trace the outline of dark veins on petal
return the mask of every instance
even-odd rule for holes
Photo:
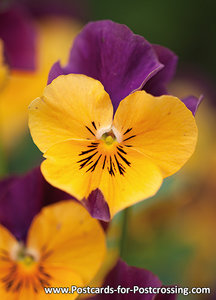
[[[107,154],[100,154],[98,148],[99,142],[90,142],[86,150],[82,151],[78,154],[82,158],[76,162],[79,164],[79,169],[85,168],[85,172],[94,172],[98,164],[101,159],[103,161],[102,166],[102,170],[108,171],[111,176],[115,176],[118,173],[124,176],[126,170],[126,166],[131,167],[131,162],[126,158],[127,154],[125,147],[133,147],[130,145],[124,145],[119,144],[116,148],[115,153]],[[131,132],[132,128],[128,128],[123,135],[126,136],[123,142],[127,141],[135,137],[135,135],[127,135]],[[92,134],[94,138],[96,138],[94,130],[87,126],[85,126],[88,131]],[[95,130],[97,130],[96,126],[94,122],[91,122]]]
[[[1,277],[0,281],[2,282],[3,286],[7,292],[17,293],[27,282],[25,277],[20,277],[20,275],[18,269],[17,263],[10,258],[10,254],[6,250],[2,249],[0,249],[0,261],[6,261],[11,265],[8,269],[8,274],[3,277]],[[50,280],[52,279],[51,275],[49,275],[43,265],[44,259],[44,256],[42,256],[39,263],[38,269],[34,276],[28,278],[28,283],[33,289],[35,293],[37,293],[42,289],[47,286],[50,286]],[[45,258],[49,256],[48,254]]]

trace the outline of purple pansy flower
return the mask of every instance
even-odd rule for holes
[[[31,70],[35,70],[36,66],[36,32],[35,27],[31,18],[28,14],[23,8],[19,7],[14,7],[0,13],[0,39],[3,39],[5,49],[6,57],[11,68],[14,69]]]
[[[70,196],[64,192],[57,189],[48,184],[43,177],[39,168],[36,168],[24,176],[16,177],[11,177],[4,179],[0,182],[0,223],[8,229],[17,239],[21,240],[25,240],[26,235],[29,227],[35,215],[40,211],[43,206],[62,200],[72,199],[72,196]]]
[[[127,26],[116,23],[109,20],[99,21],[88,23],[75,40],[70,53],[68,64],[64,67],[61,66],[60,62],[56,62],[51,69],[48,80],[48,83],[60,75],[72,73],[83,74],[94,78],[98,80],[104,85],[105,89],[111,97],[114,108],[116,110],[121,100],[131,93],[139,89],[143,89],[156,96],[167,94],[166,85],[172,78],[175,72],[177,61],[177,56],[170,50],[164,47],[157,45],[152,45],[142,37],[133,33]],[[196,110],[198,99],[193,103],[192,111]],[[191,102],[187,108],[191,109]]]
[[[10,177],[0,180],[0,223],[4,226],[19,240],[25,240],[29,227],[35,215],[45,206],[59,201],[73,199],[74,201],[78,201],[70,195],[50,185],[44,178],[38,166],[24,176],[16,176]],[[100,198],[95,205],[95,211],[99,211],[101,204],[100,205]],[[101,225],[106,232],[109,224],[101,221]]]
[[[100,300],[104,299],[109,300],[127,300],[131,299],[142,300],[174,300],[178,298],[173,292],[168,294],[164,294],[160,293],[156,295],[157,294],[151,293],[143,293],[142,289],[149,288],[161,288],[162,284],[158,278],[154,274],[147,270],[135,267],[128,266],[126,263],[121,260],[119,260],[116,265],[111,271],[108,275],[104,283],[104,288],[109,286],[117,290],[118,286],[134,289],[134,286],[141,288],[139,294],[138,290],[135,294],[131,293],[124,293],[120,294],[116,292],[112,294],[106,294],[104,293],[91,298],[93,300]]]

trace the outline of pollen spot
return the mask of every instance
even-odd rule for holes
[[[112,130],[111,131],[104,133],[101,138],[105,143],[107,145],[111,145],[117,140],[115,135],[114,134]]]
[[[32,254],[27,253],[25,248],[23,248],[25,247],[21,248],[19,252],[17,254],[17,262],[21,263],[24,267],[30,267],[34,264],[36,260],[35,259]]]
[[[34,261],[34,258],[30,255],[26,255],[23,259],[23,263],[27,266],[31,265]]]

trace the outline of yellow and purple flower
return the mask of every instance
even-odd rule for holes
[[[1,212],[0,219],[1,223],[0,228],[0,295],[1,299],[21,300],[28,299],[46,299],[47,295],[45,294],[44,287],[54,286],[69,286],[73,285],[82,286],[86,286],[93,279],[104,260],[106,248],[105,243],[105,234],[99,222],[91,217],[83,206],[73,200],[62,201],[58,203],[49,205],[36,214],[39,209],[41,204],[39,199],[43,201],[43,197],[49,197],[54,201],[55,193],[49,194],[39,188],[45,187],[40,183],[40,178],[36,171],[19,180],[12,179],[1,182],[0,188],[1,190],[0,200]],[[75,299],[78,294],[72,294],[70,299]],[[5,203],[8,198],[10,206]],[[11,205],[16,203],[16,209]]]
[[[8,6],[7,9],[0,12],[0,30],[1,50],[4,46],[4,61],[7,62],[7,67],[10,71],[7,76],[7,80],[1,89],[2,67],[0,70],[0,142],[1,146],[7,153],[22,135],[27,127],[27,108],[30,100],[36,97],[42,93],[44,87],[46,86],[48,74],[51,66],[59,58],[66,61],[68,52],[74,37],[80,27],[78,23],[64,17],[44,16],[40,19],[32,17],[27,7],[19,5]]]
[[[177,172],[191,156],[195,148],[197,137],[197,129],[194,117],[189,109],[178,98],[166,95],[155,97],[143,91],[134,92],[121,101],[113,117],[113,106],[109,96],[100,82],[84,75],[71,74],[60,76],[45,88],[43,96],[34,100],[30,106],[29,125],[34,142],[44,154],[45,160],[42,164],[41,169],[44,176],[48,182],[72,195],[84,203],[94,217],[107,221],[119,211],[137,202],[152,196],[157,192],[164,178]]]

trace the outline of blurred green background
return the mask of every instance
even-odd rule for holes
[[[216,51],[216,20],[215,15],[216,5],[215,1],[207,0],[208,1],[196,0],[179,0],[175,1],[169,0],[162,1],[156,0],[138,0],[132,1],[128,0],[122,1],[116,1],[112,0],[108,1],[92,0],[91,2],[92,6],[91,13],[93,20],[102,19],[110,19],[127,25],[136,33],[142,35],[151,42],[166,46],[173,50],[179,57],[180,63],[185,63],[194,64],[199,67],[208,72],[215,78],[215,72],[216,62],[214,58]]]

